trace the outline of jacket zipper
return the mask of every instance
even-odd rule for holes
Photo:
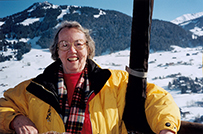
[[[91,96],[94,91],[93,89],[88,96],[87,99],[88,100],[90,96]]]
[[[89,104],[90,100],[88,103],[89,118],[92,131],[92,134],[93,134],[93,131],[91,119],[91,115],[89,109]],[[94,92],[94,90],[92,90],[88,96],[88,100],[87,98],[88,101],[90,97]]]

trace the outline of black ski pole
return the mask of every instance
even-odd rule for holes
[[[126,105],[124,110],[123,119],[127,128],[128,131],[140,132],[149,133],[153,133],[148,124],[146,119],[144,106],[146,95],[146,75],[148,68],[149,47],[152,17],[153,6],[154,0],[134,0],[133,11],[133,15],[131,35],[131,39],[130,58],[129,68],[125,69],[129,72],[129,79],[126,96]]]

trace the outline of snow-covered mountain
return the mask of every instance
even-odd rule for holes
[[[54,37],[53,37],[56,30],[61,22],[66,20],[69,21],[78,21],[82,26],[91,30],[91,35],[94,39],[96,43],[96,55],[100,55],[105,52],[107,48],[111,51],[116,51],[125,49],[130,46],[131,22],[131,17],[127,15],[117,11],[109,10],[105,10],[97,8],[89,7],[85,7],[69,5],[55,5],[48,2],[37,2],[21,12],[2,18],[0,18],[0,29],[1,27],[0,35],[3,34],[8,42],[15,40],[16,44],[19,40],[24,39],[29,40],[34,38],[37,39],[37,44],[44,48],[48,48],[52,42]],[[0,45],[0,51],[1,49],[1,43]],[[116,45],[121,44],[123,45]],[[1,35],[0,38],[1,41]]]
[[[198,12],[200,13],[186,14],[175,19],[171,21],[171,22],[184,28],[185,29],[190,31],[196,35],[201,36],[203,36],[203,12]]]
[[[106,10],[90,7],[86,7],[66,5],[55,5],[48,2],[37,2],[21,12],[16,13],[12,15],[0,18],[0,40],[3,40],[3,46],[0,42],[0,50],[8,47],[16,49],[15,46],[18,46],[18,48],[23,45],[16,44],[22,40],[26,42],[34,39],[38,42],[35,42],[43,48],[48,48],[53,41],[53,33],[55,33],[56,29],[62,21],[66,20],[73,21],[77,21],[82,24],[82,26],[91,30],[91,35],[96,43],[96,56],[100,55],[107,51],[112,52],[123,50],[130,46],[131,28],[132,17],[117,11],[110,10]],[[194,47],[203,45],[203,36],[202,38],[181,27],[170,22],[157,20],[152,20],[151,40],[150,41],[152,51],[171,50],[171,45],[175,45],[183,47]],[[25,53],[21,48],[21,53],[24,54]],[[4,59],[9,59],[9,57],[4,57]],[[21,59],[20,55],[19,53],[18,58]],[[191,29],[195,29],[194,25]],[[28,51],[29,46],[28,44],[27,49]],[[199,24],[202,25],[203,21]]]
[[[198,12],[200,13],[187,14],[181,15],[183,16],[178,17],[175,19],[171,21],[173,23],[178,25],[183,23],[184,22],[190,21],[198,18],[203,16],[203,12]]]

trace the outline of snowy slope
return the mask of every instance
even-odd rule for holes
[[[173,23],[177,25],[184,23],[182,22],[187,22],[195,19],[203,16],[203,12],[198,12],[200,13],[186,14],[185,14],[171,21]]]
[[[181,75],[193,78],[197,77],[198,78],[202,78],[202,47],[192,48],[182,48],[175,46],[172,47],[176,48],[172,51],[162,52],[158,52],[150,54],[149,61],[149,67],[148,82],[152,82],[164,88],[172,94],[178,106],[182,108],[185,111],[190,111],[190,114],[186,116],[183,120],[192,121],[196,118],[195,117],[203,115],[203,107],[194,106],[194,102],[203,100],[203,94],[180,94],[180,90],[171,90],[173,91],[167,89],[168,82],[172,81],[172,78],[165,78],[167,75],[180,73]],[[15,85],[24,80],[29,79],[34,77],[43,71],[46,66],[47,66],[54,61],[50,57],[50,53],[48,49],[32,49],[29,53],[25,54],[23,59],[20,61],[8,61],[0,63],[0,96],[3,96],[3,91],[15,86]],[[129,62],[129,50],[130,49],[118,52],[107,55],[96,57],[94,59],[102,68],[106,68],[115,69],[125,70],[125,66],[128,66]],[[191,63],[186,65],[176,63]],[[175,63],[167,66],[166,63]],[[163,78],[161,79],[153,79],[156,77]]]
[[[20,82],[24,80],[32,78],[36,76],[37,74],[42,73],[43,69],[52,62],[51,55],[48,49],[32,49],[31,51],[23,56],[24,57],[21,61],[17,61],[13,60],[14,61],[9,61],[1,62],[0,65],[0,93],[2,97],[2,91],[14,86]]]

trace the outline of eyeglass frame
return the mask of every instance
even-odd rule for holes
[[[57,48],[60,50],[64,51],[68,51],[71,47],[72,45],[76,50],[80,50],[84,49],[84,46],[87,45],[88,41],[87,41],[83,43],[80,43],[80,41],[84,42],[83,41],[84,40],[77,40],[74,42],[70,43],[70,42],[65,40],[61,40],[61,41],[57,43]],[[68,48],[67,46],[67,49],[61,49],[61,47],[60,43],[62,43],[62,42],[66,42],[67,44],[65,45],[70,44]],[[83,46],[80,46],[83,48],[80,49],[76,47],[78,43]],[[61,44],[63,45],[65,44]],[[76,43],[76,44],[75,45],[75,43]]]

